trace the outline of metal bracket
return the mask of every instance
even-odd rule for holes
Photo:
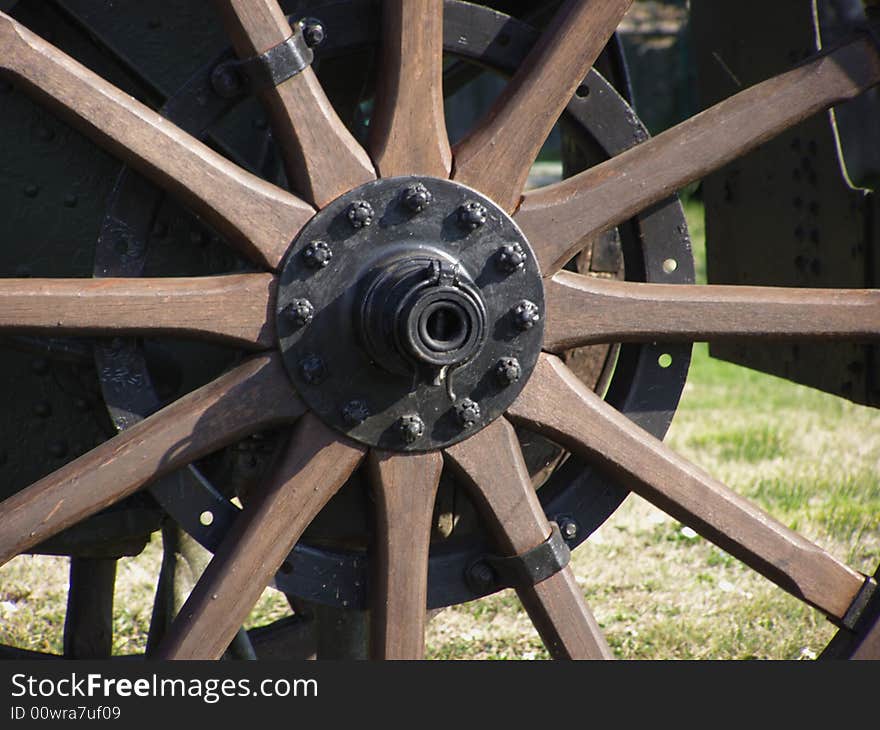
[[[290,78],[301,73],[313,63],[314,55],[304,36],[302,22],[291,22],[292,35],[283,42],[271,48],[261,55],[241,60],[232,60],[219,64],[212,73],[212,83],[215,90],[222,96],[236,96],[246,84],[253,92],[279,85]],[[237,83],[231,82],[231,77]]]
[[[489,588],[519,587],[537,584],[556,574],[569,564],[571,553],[556,523],[551,522],[551,534],[545,541],[536,547],[517,556],[505,557],[486,555],[473,562],[468,571],[468,580],[480,593]]]
[[[841,621],[842,626],[852,631],[856,630],[860,621],[868,609],[874,604],[875,599],[880,600],[880,594],[876,577],[880,577],[880,567],[874,577],[867,576],[862,587],[845,614]]]

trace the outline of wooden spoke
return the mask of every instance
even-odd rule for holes
[[[260,95],[269,108],[275,135],[281,146],[289,179],[297,191],[319,208],[353,188],[376,178],[371,160],[336,114],[311,67],[279,84],[263,91]],[[292,33],[290,25],[276,0],[215,0],[236,51],[241,58],[249,58],[263,53],[288,39]]]
[[[445,178],[450,174],[452,158],[445,122],[443,92],[443,0],[383,0],[382,59],[374,113],[371,122],[371,151],[377,170],[382,177],[416,174]]]
[[[373,451],[367,461],[376,505],[376,529],[374,582],[371,586],[370,653],[372,659],[423,659],[427,603],[427,569],[434,504],[444,461],[439,452],[420,454],[397,454]]]
[[[743,338],[821,340],[844,339],[859,341],[880,339],[880,290],[808,289],[773,287],[647,284],[594,278],[563,271],[546,281],[547,316],[544,349],[559,351],[588,344],[631,341],[714,341]]]
[[[510,424],[502,417],[467,440],[446,449],[444,453],[450,464],[472,488],[478,504],[487,518],[500,548],[505,554],[518,555],[527,552],[544,542],[550,535],[551,529],[532,485],[516,435]],[[582,659],[612,659],[611,652],[585,601],[569,566],[537,585],[517,588],[517,592],[547,648],[555,658]]]
[[[454,149],[454,179],[477,189],[511,212],[517,208],[531,167],[554,125],[575,91],[601,52],[631,4],[633,0],[566,0],[541,38],[485,117]]]
[[[70,659],[110,659],[112,652],[113,624],[113,604],[118,560],[114,558],[89,558],[71,557],[66,611],[63,637],[64,657]]]
[[[640,428],[585,386],[556,357],[544,355],[523,392],[508,413],[509,417],[544,435],[608,471],[626,486],[802,600],[838,619],[843,617],[863,584],[863,577],[723,485]]]
[[[364,455],[363,448],[353,443],[338,440],[337,435],[310,413],[298,420],[285,454],[265,489],[247,504],[199,580],[158,650],[158,659],[217,659],[224,653],[254,605],[309,523],[358,466]]]
[[[274,342],[274,318],[275,278],[268,273],[193,278],[21,279],[0,279],[0,331],[19,331],[50,335],[109,334],[175,335],[218,340],[255,349],[270,348]]]
[[[119,90],[6,15],[0,12],[0,69],[10,72],[87,134],[152,180],[178,197],[252,259],[271,268],[278,265],[293,237],[314,212],[309,205],[236,166],[156,113]]]
[[[752,150],[815,113],[856,96],[880,82],[880,58],[874,45],[863,36],[795,69],[750,88],[606,162],[559,183],[527,193],[515,218],[534,247],[545,277],[560,270],[587,239],[626,220],[656,202]]]
[[[133,493],[148,482],[257,430],[295,419],[303,412],[303,406],[293,391],[279,358],[275,356],[258,356],[203,387],[187,395],[4,501],[0,505],[0,565],[64,529]]]

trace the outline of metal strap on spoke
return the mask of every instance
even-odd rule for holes
[[[238,81],[254,92],[279,85],[290,78],[301,73],[313,63],[314,55],[304,36],[301,22],[291,22],[292,34],[283,42],[271,48],[261,55],[241,60],[231,60],[219,65],[214,71],[212,78],[216,90],[223,95],[223,90],[230,89],[231,85],[222,81],[225,76],[227,80],[230,74],[236,76]],[[239,94],[239,89],[231,93]]]
[[[841,624],[852,632],[857,630],[862,619],[867,615],[872,615],[880,609],[880,592],[877,580],[880,576],[880,566],[873,577],[867,576],[862,587],[842,619]]]
[[[491,580],[478,580],[483,584],[475,587],[483,590],[487,588],[518,587],[537,584],[556,574],[568,565],[571,555],[570,550],[561,533],[557,524],[551,522],[551,534],[545,541],[536,547],[520,555],[509,557],[486,555],[476,561],[468,572],[470,582],[474,582],[474,577],[482,574],[485,579],[489,577],[486,570],[491,571]]]

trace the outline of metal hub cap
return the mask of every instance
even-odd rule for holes
[[[510,217],[490,200],[464,185],[441,179],[405,177],[378,180],[351,191],[317,213],[292,244],[281,270],[277,306],[278,337],[287,369],[302,399],[328,424],[362,443],[390,450],[413,451],[436,449],[464,439],[502,414],[521,391],[537,361],[543,337],[543,287],[535,258],[525,237]],[[519,378],[500,378],[498,369],[518,367]],[[517,251],[517,266],[509,266],[510,252]]]

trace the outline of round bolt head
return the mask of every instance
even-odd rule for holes
[[[302,256],[307,266],[313,269],[325,268],[330,262],[333,256],[333,252],[328,243],[321,241],[312,241],[302,250]]]
[[[498,268],[505,273],[513,273],[524,268],[527,259],[527,255],[522,247],[517,241],[510,244],[506,244],[499,249],[497,257]]]
[[[407,209],[414,213],[420,212],[429,206],[433,200],[433,196],[423,183],[417,183],[409,186],[404,190],[402,199],[404,204]]]
[[[465,429],[472,428],[480,420],[481,414],[480,408],[478,403],[466,397],[458,403],[455,407],[456,416],[460,425]]]
[[[303,36],[307,46],[311,48],[314,48],[322,44],[326,38],[326,31],[321,21],[315,18],[306,18],[301,21]]]
[[[404,415],[398,421],[398,430],[402,438],[406,444],[411,444],[418,440],[424,433],[424,423],[418,415]]]
[[[524,331],[528,330],[535,326],[540,320],[540,312],[537,306],[532,302],[527,300],[523,300],[513,309],[514,321],[517,329]]]
[[[309,324],[312,320],[314,316],[314,307],[308,299],[298,298],[289,303],[283,310],[283,314],[287,321],[297,328],[303,327]]]
[[[242,79],[239,73],[227,63],[223,63],[215,67],[211,75],[211,84],[213,89],[220,97],[228,99],[237,96],[243,92],[243,84]]]
[[[498,381],[501,385],[506,386],[512,385],[519,381],[522,375],[522,370],[520,364],[516,358],[510,357],[505,357],[500,360],[495,368],[495,374]]]
[[[558,524],[561,535],[564,539],[569,540],[576,538],[578,531],[578,525],[572,518],[565,518],[560,520]]]
[[[467,231],[474,231],[486,222],[488,214],[485,206],[478,202],[471,201],[462,205],[458,211],[458,221],[460,226]]]
[[[349,207],[347,212],[347,216],[352,226],[356,229],[360,229],[372,225],[374,218],[374,210],[370,203],[366,201],[360,200],[352,203]]]
[[[308,355],[300,361],[300,372],[305,382],[311,385],[318,385],[326,378],[326,368],[323,360],[318,355]]]
[[[354,426],[359,425],[369,418],[371,414],[365,401],[358,399],[351,401],[343,407],[343,418],[347,425]]]
[[[489,590],[494,587],[496,581],[494,572],[487,562],[480,560],[472,565],[468,572],[468,581],[474,590],[481,591]]]

